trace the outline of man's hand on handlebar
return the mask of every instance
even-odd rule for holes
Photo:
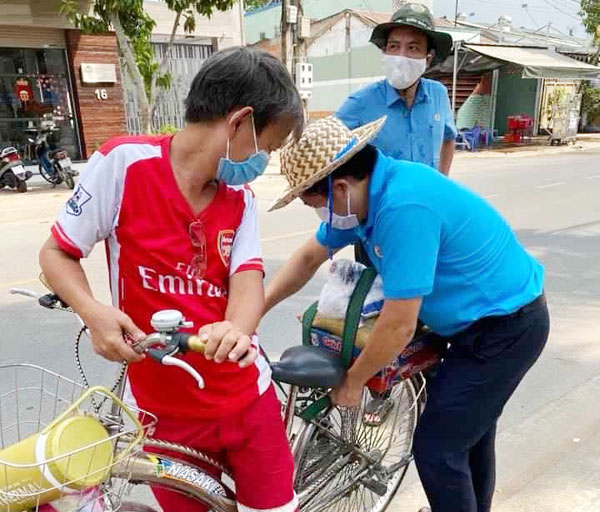
[[[96,353],[111,361],[134,363],[143,360],[145,356],[135,352],[128,341],[124,337],[124,333],[128,333],[134,342],[144,339],[145,335],[134,323],[129,316],[114,307],[99,304],[82,317],[90,332],[93,348]]]
[[[213,359],[217,364],[228,360],[231,362],[238,362],[239,366],[243,368],[249,366],[254,363],[258,355],[258,351],[252,344],[251,337],[243,333],[234,327],[232,323],[228,321],[223,321],[205,325],[198,332],[199,337],[206,342],[206,347],[204,353],[207,359]]]

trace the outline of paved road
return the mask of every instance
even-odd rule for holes
[[[501,422],[498,443],[498,488],[495,511],[597,512],[600,508],[600,336],[598,327],[600,307],[600,150],[546,156],[483,158],[458,158],[452,176],[486,197],[505,215],[529,250],[546,263],[548,275],[547,290],[553,321],[551,339],[540,361],[532,370],[507,407]],[[24,195],[0,190],[0,353],[2,361],[33,361],[70,376],[76,375],[72,359],[72,339],[77,323],[66,314],[45,311],[26,300],[10,296],[5,291],[11,286],[24,286],[41,290],[37,282],[37,250],[49,230],[54,214],[70,193],[65,189],[49,189],[47,185],[33,183],[32,190]],[[264,176],[254,187],[259,199],[261,224],[268,279],[285,258],[311,234],[317,225],[317,215],[298,203],[276,213],[265,212],[283,183],[278,176]],[[299,294],[270,313],[261,326],[261,336],[268,351],[277,354],[301,339],[296,314],[317,297],[324,275],[322,270],[317,278]],[[426,502],[412,470],[391,508],[395,512],[413,512]],[[103,249],[99,246],[85,264],[97,295],[108,300]],[[94,379],[109,382],[113,369],[107,364],[98,362],[89,351],[84,357]]]

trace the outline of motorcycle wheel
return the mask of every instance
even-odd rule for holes
[[[17,183],[16,188],[18,192],[22,193],[27,192],[28,188],[26,181],[18,180]]]
[[[42,177],[48,182],[54,185],[58,185],[62,182],[62,178],[60,172],[57,172],[57,168],[54,168],[54,174],[50,174],[44,167],[41,163],[39,166],[39,172]]]
[[[75,185],[74,179],[72,173],[69,171],[63,171],[64,179],[64,181],[66,185],[69,189],[74,189]]]

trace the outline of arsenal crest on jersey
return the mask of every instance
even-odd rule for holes
[[[218,237],[217,244],[220,256],[224,264],[227,268],[229,267],[232,249],[233,242],[235,234],[235,230],[223,230],[219,232]]]

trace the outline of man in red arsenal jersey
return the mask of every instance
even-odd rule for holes
[[[263,272],[255,197],[247,184],[264,171],[270,152],[280,147],[293,130],[297,135],[303,128],[302,104],[288,72],[274,56],[244,48],[232,48],[210,56],[194,80],[186,102],[186,127],[174,136],[137,136],[112,139],[91,156],[77,189],[61,211],[40,254],[41,267],[54,290],[82,317],[91,332],[94,351],[112,361],[130,361],[128,387],[138,406],[159,416],[156,437],[188,445],[208,453],[232,468],[240,511],[268,510],[294,512],[298,504],[292,488],[293,464],[267,362],[259,353],[255,331],[264,307]],[[151,314],[162,309],[177,309],[209,338],[205,355],[187,354],[184,359],[203,375],[206,386],[201,391],[187,373],[139,356],[124,339],[124,332],[138,340],[151,330]],[[100,240],[106,243],[113,306],[108,306],[95,301],[80,262]],[[168,512],[198,511],[198,506],[185,497],[155,489],[160,505]]]

